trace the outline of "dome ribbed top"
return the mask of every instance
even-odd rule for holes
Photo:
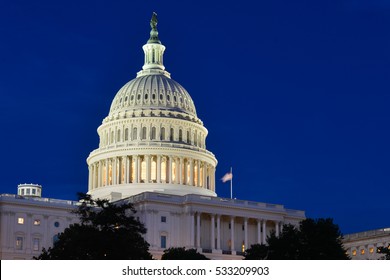
[[[158,74],[156,75],[150,75],[140,76],[126,83],[118,92],[112,102],[109,115],[128,112],[132,112],[142,110],[166,110],[186,113],[192,116],[196,117],[196,111],[193,100],[185,89],[178,83],[165,75]]]

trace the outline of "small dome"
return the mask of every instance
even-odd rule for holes
[[[110,109],[109,116],[124,113],[129,113],[141,110],[165,110],[185,113],[194,117],[196,117],[196,111],[193,100],[185,89],[177,82],[163,74],[156,74],[152,75],[147,75],[139,76],[125,84],[118,92],[113,100]]]

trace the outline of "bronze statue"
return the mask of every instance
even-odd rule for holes
[[[157,24],[158,22],[157,18],[157,14],[154,12],[153,11],[152,17],[150,23],[150,25],[152,29],[156,29]]]

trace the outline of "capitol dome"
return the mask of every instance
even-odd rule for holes
[[[208,132],[203,123],[197,116],[194,103],[188,92],[177,82],[173,80],[163,65],[163,54],[165,50],[158,37],[157,24],[157,16],[154,12],[151,22],[150,38],[144,46],[145,60],[142,70],[138,72],[136,78],[126,83],[117,93],[112,102],[108,116],[104,119],[98,129],[100,141],[98,148],[91,152],[87,160],[89,171],[89,193],[95,198],[108,199],[112,201],[145,192],[154,192],[179,195],[196,194],[211,196],[216,196],[215,189],[215,170],[217,163],[215,156],[206,149],[206,139]]]
[[[136,112],[155,110],[161,110],[167,113],[172,112],[176,112],[181,113],[182,116],[196,121],[196,110],[191,97],[185,89],[178,83],[166,75],[160,74],[150,74],[148,75],[141,75],[127,83],[118,91],[111,105],[108,119],[123,115],[134,115],[138,113]]]

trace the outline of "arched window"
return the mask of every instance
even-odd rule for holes
[[[120,138],[121,134],[120,135],[121,131],[119,128],[117,131],[117,140],[115,141],[120,142],[121,136]]]
[[[170,141],[174,141],[174,130],[172,127],[170,130]]]
[[[142,140],[146,140],[147,136],[147,129],[148,128],[144,127],[142,129]]]
[[[165,129],[163,126],[161,129],[161,135],[160,140],[165,140]]]
[[[151,136],[151,140],[156,140],[156,128],[154,127],[152,127]]]
[[[110,142],[111,145],[114,141],[114,131],[111,131]]]
[[[195,131],[194,136],[194,145],[197,146],[197,134]]]
[[[187,131],[187,143],[190,144],[191,143],[190,132],[191,131]]]
[[[135,128],[137,127],[133,128],[133,131],[132,140],[137,140],[137,128]]]
[[[129,131],[127,127],[125,130],[125,137],[124,135],[125,139],[123,140],[128,141],[128,135],[129,137],[128,133]]]
[[[183,141],[182,137],[183,139],[182,134],[182,129],[179,129],[179,142],[182,142]]]

